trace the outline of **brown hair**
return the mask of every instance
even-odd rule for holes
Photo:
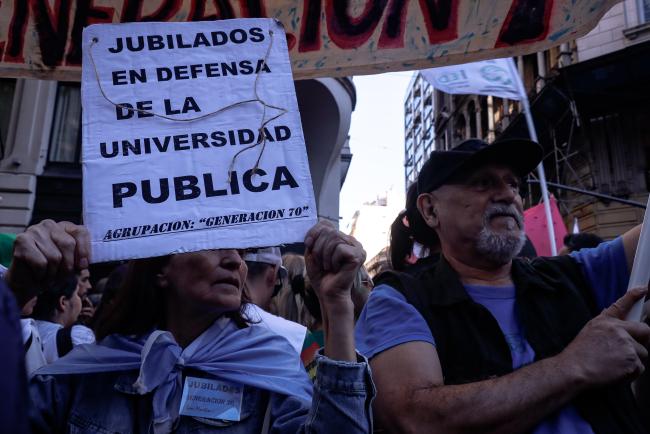
[[[96,320],[94,330],[97,341],[111,334],[140,335],[148,332],[155,328],[165,329],[165,293],[156,283],[157,276],[172,257],[168,255],[159,257],[133,260],[129,262],[123,282],[118,290],[113,301],[101,314]],[[243,314],[245,304],[249,301],[242,293],[242,303],[239,310],[224,314],[233,319],[238,326],[243,328],[249,325]]]
[[[305,258],[301,255],[289,253],[282,256],[283,265],[287,270],[287,277],[283,280],[283,284],[281,289],[277,296],[273,298],[272,307],[276,314],[281,317],[301,324],[311,330],[321,325],[320,308],[317,299],[310,286],[306,274]],[[310,301],[315,300],[315,303]]]

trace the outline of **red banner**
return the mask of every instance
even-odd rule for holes
[[[279,0],[15,0],[0,2],[0,76],[27,77],[69,80],[78,80],[80,76],[81,52],[81,34],[84,27],[94,23],[112,23],[142,21],[197,21],[252,17],[270,17],[278,19],[285,26],[295,78],[368,74],[389,71],[420,69],[492,58],[526,54],[550,47],[585,34],[594,27],[602,16],[617,0]]]

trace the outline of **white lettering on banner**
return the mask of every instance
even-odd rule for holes
[[[92,25],[83,31],[82,102],[83,106],[82,137],[84,222],[90,231],[93,262],[147,257],[214,248],[246,248],[298,242],[316,221],[316,209],[284,31],[277,21],[270,19],[237,19],[212,22],[182,23],[139,23]]]

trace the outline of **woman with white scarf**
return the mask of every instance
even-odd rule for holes
[[[375,394],[366,361],[355,352],[353,335],[354,313],[350,290],[355,275],[366,256],[358,241],[321,222],[308,233],[305,240],[308,274],[320,300],[326,337],[315,386],[310,383],[298,357],[285,339],[247,321],[243,314],[242,287],[246,277],[246,266],[238,250],[211,250],[133,261],[125,282],[111,310],[98,320],[99,344],[78,346],[65,357],[37,372],[30,385],[31,405],[30,416],[33,432],[62,432],[221,433],[371,433],[370,403]],[[46,221],[30,228],[16,240],[13,262],[6,279],[16,292],[28,292],[42,283],[88,266],[88,235],[84,226]]]

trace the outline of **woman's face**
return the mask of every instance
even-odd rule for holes
[[[242,289],[246,278],[247,268],[238,251],[233,249],[225,250],[209,250],[173,255],[163,269],[159,281],[160,286],[167,289],[176,301],[185,304],[193,310],[217,311],[226,312],[238,310],[241,304]]]

